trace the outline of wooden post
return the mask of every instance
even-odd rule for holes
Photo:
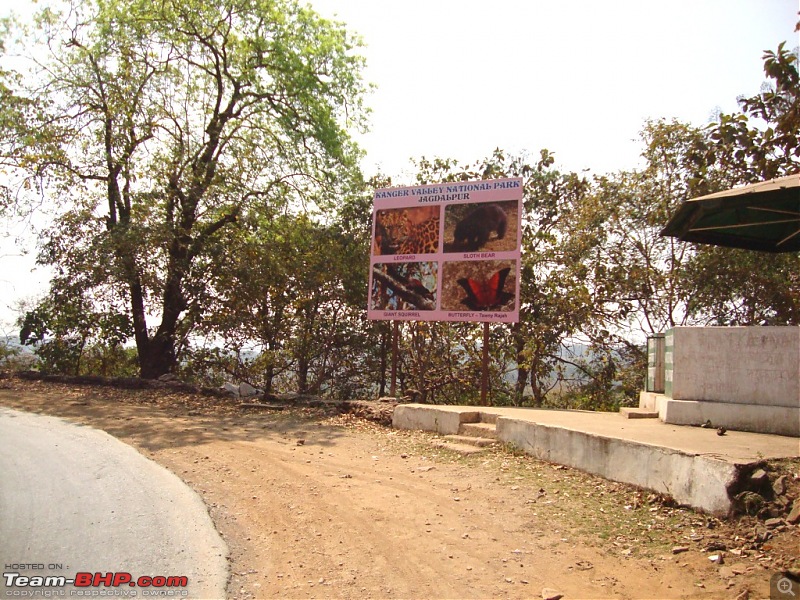
[[[391,379],[390,388],[390,396],[396,398],[396,387],[397,365],[398,346],[399,324],[398,320],[393,320],[392,349]]]
[[[486,406],[491,406],[491,401],[488,397],[488,386],[489,346],[489,321],[484,322],[482,364],[481,389],[481,405]]]

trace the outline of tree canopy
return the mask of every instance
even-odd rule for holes
[[[135,340],[139,375],[149,378],[176,371],[184,380],[217,385],[227,379],[245,381],[271,392],[289,389],[345,398],[386,393],[392,332],[389,324],[365,319],[373,189],[393,185],[382,173],[365,182],[358,168],[360,153],[349,133],[364,126],[366,93],[357,41],[342,28],[289,0],[166,0],[161,3],[76,0],[40,11],[32,33],[13,27],[28,50],[28,62],[4,61],[0,67],[0,161],[8,176],[0,194],[3,213],[49,209],[53,222],[42,234],[39,260],[55,269],[49,293],[21,319],[23,341],[37,345],[41,368],[65,372],[129,373],[131,366],[124,344]],[[634,402],[644,373],[644,337],[681,324],[800,325],[800,254],[768,255],[696,245],[658,235],[671,213],[685,200],[736,185],[800,171],[800,104],[797,53],[782,46],[763,55],[767,83],[758,95],[740,99],[740,111],[702,127],[667,119],[648,120],[640,133],[643,167],[593,177],[559,169],[554,152],[510,155],[500,149],[467,165],[443,157],[418,159],[411,184],[512,177],[524,179],[520,322],[512,327],[492,325],[490,385],[494,402],[607,409]],[[399,392],[429,402],[475,403],[483,338],[474,324],[425,322],[399,325]]]
[[[340,26],[289,0],[168,0],[160,3],[79,0],[38,12],[36,25],[40,44],[30,51],[33,72],[25,77],[7,77],[2,93],[13,101],[3,106],[4,161],[20,173],[24,186],[36,186],[47,201],[59,207],[39,261],[58,267],[54,290],[66,280],[92,303],[103,302],[112,310],[128,315],[143,377],[156,377],[176,368],[176,348],[192,330],[200,315],[209,259],[222,233],[249,212],[326,205],[358,178],[358,151],[348,133],[363,124],[362,100],[366,89],[360,75],[363,64],[354,39]]]

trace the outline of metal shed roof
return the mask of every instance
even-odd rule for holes
[[[789,252],[800,251],[800,173],[703,196],[684,202],[673,215],[660,233],[664,236],[673,236],[685,241],[771,252]]]

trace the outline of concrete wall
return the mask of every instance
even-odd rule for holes
[[[794,408],[800,407],[800,327],[678,327],[666,332],[666,354],[665,395],[673,399]]]
[[[726,515],[732,503],[725,487],[736,478],[736,467],[732,464],[709,457],[701,457],[658,446],[594,435],[580,431],[542,425],[532,422],[500,417],[497,421],[497,439],[514,444],[527,453],[546,461],[568,465],[610,479],[636,485],[670,495],[680,503],[698,507],[718,515]]]
[[[409,404],[407,405],[399,405],[394,409],[392,424],[394,428],[399,429],[421,430],[434,432],[444,435],[458,434],[461,423],[476,422],[480,420],[480,412],[468,410],[457,407],[442,407],[438,410],[431,410],[430,405]]]

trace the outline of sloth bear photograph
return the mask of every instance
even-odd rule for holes
[[[456,224],[453,242],[466,251],[475,251],[484,246],[489,239],[492,232],[496,232],[498,239],[503,239],[507,229],[507,217],[505,211],[495,204],[478,206]]]

